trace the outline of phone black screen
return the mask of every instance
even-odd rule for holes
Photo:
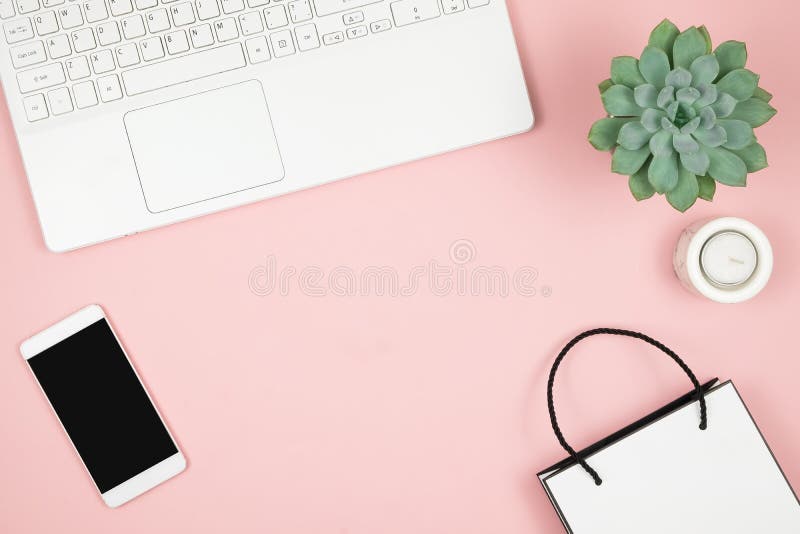
[[[29,364],[99,489],[103,493],[177,453],[177,449],[105,319],[101,319],[89,326],[28,360]]]

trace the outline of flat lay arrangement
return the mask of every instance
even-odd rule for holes
[[[791,424],[798,401],[791,320],[798,312],[796,189],[792,88],[800,83],[780,42],[791,38],[793,7],[763,5],[763,18],[753,19],[751,5],[675,1],[668,13],[622,0],[602,6],[562,5],[546,10],[514,0],[1,0],[0,214],[7,254],[0,283],[7,304],[0,339],[0,385],[6,401],[0,416],[7,438],[0,442],[0,532],[146,532],[439,533],[444,532],[705,533],[800,532],[800,430]]]

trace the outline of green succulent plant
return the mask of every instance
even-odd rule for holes
[[[665,20],[652,31],[648,44],[639,59],[628,56],[614,58],[611,63],[611,78],[600,84],[601,98],[608,116],[594,123],[589,134],[589,141],[597,150],[612,151],[612,172],[629,176],[629,187],[636,200],[650,199],[655,193],[663,194],[674,208],[684,212],[699,198],[713,200],[717,182],[731,186],[745,186],[747,175],[767,167],[766,153],[755,137],[753,129],[764,124],[777,113],[769,103],[773,95],[758,87],[759,76],[746,69],[747,52],[744,42],[730,41],[722,43],[713,52],[710,37],[705,27],[692,27],[682,32],[669,20]]]

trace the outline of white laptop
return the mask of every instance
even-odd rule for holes
[[[1,48],[0,74],[47,246],[54,251],[64,251],[362,173],[529,130],[534,122],[505,0],[0,0]]]

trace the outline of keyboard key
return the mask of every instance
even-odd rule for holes
[[[250,62],[254,64],[270,60],[270,55],[266,37],[264,36],[260,36],[247,40],[245,44]]]
[[[47,61],[44,44],[40,41],[35,41],[21,45],[11,49],[10,52],[13,66],[18,69],[41,63]]]
[[[55,116],[65,114],[73,111],[73,105],[68,88],[64,87],[48,92],[48,98],[51,112]]]
[[[72,34],[72,41],[73,47],[76,53],[79,53],[94,49],[97,46],[93,30],[89,27],[74,31]]]
[[[120,68],[128,67],[140,63],[140,59],[137,47],[135,43],[127,43],[117,48],[115,52],[117,58],[117,62]]]
[[[247,3],[250,8],[254,8],[259,7],[265,5],[269,3],[269,0],[248,0]]]
[[[264,9],[264,17],[267,28],[270,30],[288,25],[288,19],[283,5],[278,5]]]
[[[264,29],[262,22],[260,13],[257,11],[239,15],[238,20],[243,35],[246,36],[262,32]]]
[[[31,13],[39,9],[39,0],[17,0],[16,5],[18,14],[26,14]]]
[[[57,32],[59,28],[55,12],[53,11],[48,11],[35,16],[34,17],[34,22],[38,35],[43,36]]]
[[[116,67],[114,60],[112,50],[101,50],[101,51],[90,54],[90,59],[93,69],[96,74],[102,74],[114,70]]]
[[[435,18],[441,15],[439,7],[438,0],[400,0],[391,3],[391,9],[395,21],[395,25],[399,27]]]
[[[70,58],[65,61],[65,65],[69,79],[73,81],[88,77],[91,74],[89,64],[86,56],[76,56],[78,57]]]
[[[129,40],[143,36],[146,32],[143,20],[140,15],[134,15],[122,20],[122,27],[125,38]]]
[[[474,8],[484,6],[489,4],[491,0],[468,0],[468,4],[470,8]]]
[[[14,5],[12,0],[0,0],[0,19],[7,19],[15,16],[15,10]]]
[[[312,19],[313,15],[311,8],[310,1],[308,0],[296,0],[289,2],[288,7],[289,14],[293,23],[298,23],[307,21]]]
[[[75,104],[78,109],[83,109],[97,105],[98,101],[93,82],[88,81],[73,85],[73,92],[75,99]]]
[[[343,15],[343,21],[345,25],[357,24],[364,21],[364,13],[361,11],[354,12]]]
[[[23,94],[48,88],[66,82],[63,67],[59,62],[47,65],[21,72],[17,74],[17,79],[20,90]]]
[[[222,7],[224,14],[229,14],[244,10],[244,0],[221,0]]]
[[[220,14],[219,8],[216,0],[197,0],[196,5],[197,11],[197,15],[199,20],[207,20],[219,16]]]
[[[144,10],[149,8],[154,7],[158,4],[158,0],[135,0],[135,5],[138,10]]]
[[[58,9],[58,14],[61,21],[61,27],[65,30],[75,28],[82,25],[84,23],[79,4],[70,4],[63,8]]]
[[[214,43],[214,39],[210,25],[204,24],[193,28],[189,31],[193,47],[198,48],[208,46]]]
[[[111,21],[97,27],[97,34],[98,40],[101,46],[106,46],[120,42],[121,38],[117,22]]]
[[[72,52],[69,39],[65,33],[48,38],[46,41],[49,53],[52,59],[58,59],[70,55]]]
[[[299,50],[304,51],[319,48],[320,43],[316,27],[314,24],[305,24],[307,25],[302,25],[295,28],[295,34],[297,41]]]
[[[270,34],[270,39],[274,53],[276,58],[284,57],[295,53],[295,48],[291,32],[288,30],[281,31]]]
[[[116,16],[120,16],[128,14],[133,11],[133,5],[131,0],[109,0],[109,3],[112,15]]]
[[[44,119],[48,117],[48,112],[43,94],[37,94],[24,99],[24,106],[27,118],[29,122],[33,122]]]
[[[88,0],[83,3],[84,11],[87,22],[92,23],[107,19],[108,17],[108,12],[104,0]]]
[[[174,26],[178,27],[195,23],[195,18],[193,9],[191,3],[187,2],[184,2],[170,7],[170,11],[173,19]]]
[[[122,76],[126,91],[128,95],[134,95],[185,82],[244,67],[246,63],[242,48],[238,42],[228,45],[190,54],[123,72]]]
[[[22,18],[17,20],[4,24],[4,32],[7,43],[12,44],[33,38],[34,34],[30,19],[28,18]]]
[[[442,0],[443,8],[445,14],[449,14],[459,12],[465,10],[464,0]]]
[[[377,21],[370,24],[370,28],[373,33],[378,33],[389,30],[392,26],[390,21],[387,19]]]
[[[180,30],[166,35],[165,40],[168,53],[172,55],[184,52],[189,50],[189,45],[185,30]]]
[[[100,99],[104,102],[110,102],[116,100],[121,99],[123,95],[117,75],[110,75],[97,80],[98,88],[100,95]]]
[[[383,0],[314,0],[314,2],[318,16],[324,16],[344,11],[346,11],[362,7],[371,4],[380,2]]]
[[[395,26],[405,26],[426,20],[434,19],[440,15],[439,4],[439,0],[401,0],[398,2],[392,2],[392,14]]]
[[[344,41],[344,33],[340,31],[335,32],[323,35],[323,41],[325,45],[331,45],[339,43]]]
[[[163,58],[165,54],[160,37],[156,37],[143,40],[140,44],[142,59],[145,61],[151,61],[157,59]]]
[[[234,18],[226,18],[214,22],[214,28],[218,42],[223,42],[238,38],[239,34]]]
[[[363,37],[367,35],[368,33],[367,27],[363,25],[346,29],[347,38],[351,39],[355,39]]]
[[[166,30],[170,28],[170,24],[166,9],[162,9],[154,10],[147,13],[145,18],[146,18],[148,30],[152,33],[155,33]]]
[[[57,6],[65,3],[66,0],[42,0],[42,7],[44,8],[48,8]]]

